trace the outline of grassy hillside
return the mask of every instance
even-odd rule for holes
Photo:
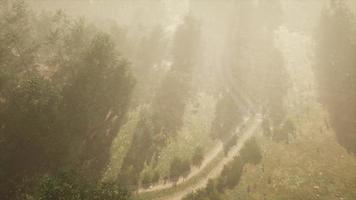
[[[320,199],[331,200],[338,199],[351,200],[356,198],[356,161],[354,157],[346,152],[344,148],[337,143],[334,133],[325,123],[326,114],[320,105],[315,105],[313,109],[303,118],[297,121],[298,133],[298,137],[289,144],[275,142],[267,138],[261,136],[259,140],[263,150],[263,158],[261,164],[256,166],[250,165],[246,166],[240,183],[235,189],[228,191],[223,199],[231,200],[244,199],[272,199],[276,200],[289,199]]]

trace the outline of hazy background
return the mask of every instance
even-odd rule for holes
[[[233,199],[356,199],[356,175],[356,2],[351,0],[75,0],[2,0],[0,6],[0,195],[5,199],[52,199],[186,199],[204,200]]]

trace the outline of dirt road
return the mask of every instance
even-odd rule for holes
[[[154,197],[150,199],[173,200],[180,200],[186,195],[198,189],[205,187],[209,179],[212,179],[218,177],[226,164],[233,160],[235,156],[238,156],[240,151],[248,139],[250,139],[257,131],[262,121],[262,117],[260,114],[256,114],[250,121],[248,126],[245,130],[240,136],[238,141],[236,145],[232,147],[227,156],[222,159],[214,166],[209,170],[207,174],[200,179],[195,181],[191,184],[189,184],[189,181],[204,172],[205,168],[209,165],[209,162],[212,162],[216,156],[222,156],[223,149],[221,144],[221,147],[213,150],[213,156],[209,156],[209,159],[206,160],[205,166],[193,173],[187,178],[184,181],[182,180],[175,185],[173,184],[168,184],[162,185],[145,190],[141,190],[141,192],[139,192],[139,196],[146,193],[157,193],[157,195],[151,195]],[[172,189],[177,188],[174,192],[168,192],[166,193],[163,191]],[[179,187],[179,186],[184,184],[184,187]]]

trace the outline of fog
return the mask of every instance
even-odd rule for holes
[[[160,199],[174,200],[297,199],[356,200],[356,1],[350,0],[59,0],[1,0],[0,5],[0,199],[39,200],[137,200]]]

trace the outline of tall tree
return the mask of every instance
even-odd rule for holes
[[[193,70],[196,66],[198,64],[199,58],[200,31],[199,24],[193,17],[188,16],[184,19],[184,23],[177,28],[173,42],[172,57],[173,63],[170,70],[161,83],[161,87],[157,93],[153,103],[153,111],[154,131],[159,134],[168,135],[175,135],[182,125],[185,108],[186,103],[190,96],[192,87],[192,76]]]
[[[53,174],[62,168],[69,167],[81,172],[90,173],[90,179],[95,184],[101,177],[102,170],[106,165],[109,157],[111,144],[125,118],[126,113],[135,81],[130,71],[130,67],[127,61],[119,56],[114,44],[108,35],[99,31],[89,31],[83,21],[68,20],[62,13],[50,14],[48,20],[32,16],[22,0],[0,2],[0,25],[6,29],[0,29],[0,177],[0,195],[2,199],[15,199],[16,194],[24,192],[16,189],[23,184],[30,189],[34,189],[37,179],[44,174]],[[48,67],[52,64],[56,66],[50,76],[46,75],[41,67]],[[33,25],[34,30],[29,31],[29,25]]]
[[[85,53],[82,60],[75,66],[80,69],[77,74],[64,88],[64,100],[63,109],[67,116],[67,125],[68,131],[73,139],[74,147],[78,147],[83,149],[74,149],[74,152],[80,152],[82,161],[91,163],[91,169],[101,170],[105,165],[108,159],[108,155],[111,142],[115,136],[124,118],[127,111],[131,93],[134,83],[126,61],[118,57],[113,44],[108,35],[104,34],[98,34],[93,39],[89,48]]]
[[[336,131],[338,140],[350,152],[356,153],[356,65],[356,42],[355,19],[351,12],[344,1],[338,1],[334,0],[330,2],[330,7],[323,10],[316,38],[316,57],[317,61],[315,67],[315,73],[319,86],[320,100],[326,107],[330,114],[331,125]]]
[[[198,24],[196,20],[190,17],[186,17],[183,24],[178,27],[174,36],[172,47],[172,58],[173,62],[171,67],[161,82],[152,100],[152,109],[143,116],[134,135],[133,143],[126,156],[119,176],[120,182],[127,182],[131,185],[137,185],[139,182],[139,173],[143,170],[145,162],[155,161],[153,158],[159,149],[165,145],[169,137],[174,137],[183,124],[183,118],[185,107],[190,95],[192,86],[191,83],[192,72],[197,63],[197,57],[198,53],[197,45],[199,44],[200,32]],[[147,67],[152,68],[152,65],[160,60],[159,56],[152,52],[144,60]],[[149,41],[145,41],[150,44],[144,51],[146,53],[150,50],[155,49],[155,47],[149,48],[153,44],[153,40],[157,42],[158,38],[151,36]],[[162,34],[159,28],[154,33]],[[156,47],[158,51],[161,47]]]
[[[274,32],[282,22],[282,12],[279,0],[269,1],[264,0],[257,3],[250,1],[242,1],[238,3],[240,10],[238,17],[238,26],[235,38],[232,38],[234,46],[232,52],[230,66],[227,66],[233,75],[232,82],[241,89],[245,90],[255,102],[262,104],[266,107],[272,120],[274,126],[278,126],[282,121],[285,114],[283,107],[283,99],[288,87],[288,78],[284,64],[283,58],[281,53],[276,47],[274,43]]]

